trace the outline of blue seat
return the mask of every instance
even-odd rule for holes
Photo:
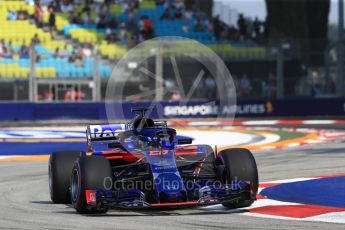
[[[75,72],[76,76],[76,77],[81,78],[85,77],[84,74],[83,68],[79,67],[77,67],[75,68],[76,74]]]
[[[67,68],[61,68],[57,69],[57,77],[60,78],[67,78],[69,77],[69,73]]]

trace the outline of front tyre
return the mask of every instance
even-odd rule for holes
[[[86,198],[85,190],[107,190],[111,188],[105,188],[105,181],[110,178],[112,178],[112,174],[111,167],[109,161],[102,156],[83,156],[78,159],[74,164],[72,171],[71,180],[71,198],[72,204],[78,213],[83,214],[99,214],[108,212],[108,207],[103,205],[99,204],[95,206],[88,206]]]
[[[223,203],[223,206],[230,208],[239,208],[251,206],[255,199],[258,189],[258,175],[257,166],[254,158],[252,154],[248,149],[238,148],[233,148],[220,151],[218,155],[218,158],[223,168],[222,176],[223,182],[228,184],[233,182],[246,181],[250,181],[251,185],[251,197],[248,199],[243,199],[232,202]]]

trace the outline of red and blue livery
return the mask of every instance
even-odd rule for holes
[[[49,162],[49,184],[51,200],[55,203],[70,203],[80,213],[106,213],[109,209],[124,208],[175,208],[179,207],[221,204],[229,208],[237,208],[250,206],[256,199],[258,187],[258,174],[255,159],[249,150],[237,148],[225,149],[219,152],[215,151],[208,145],[192,145],[192,138],[178,136],[176,130],[167,126],[166,121],[155,121],[145,115],[146,108],[131,109],[134,113],[138,113],[129,123],[121,124],[89,125],[86,130],[87,146],[85,151],[76,150],[55,152],[51,154]]]

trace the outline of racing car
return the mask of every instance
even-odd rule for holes
[[[127,123],[119,124],[87,125],[86,134],[86,147],[84,151],[62,151],[51,153],[49,161],[49,182],[50,196],[53,203],[72,204],[78,213],[89,214],[106,213],[109,209],[126,208],[172,208],[220,204],[228,208],[238,208],[250,206],[255,201],[258,188],[258,173],[255,160],[249,149],[235,148],[224,149],[218,152],[208,145],[192,145],[193,138],[178,135],[175,129],[168,126],[166,121],[155,121],[146,115],[148,108],[136,108],[131,111],[136,114],[132,120]]]

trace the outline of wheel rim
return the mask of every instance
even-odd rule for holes
[[[79,174],[77,169],[74,169],[73,172],[72,176],[71,191],[71,197],[73,202],[75,202],[77,199],[78,195],[79,179]]]

